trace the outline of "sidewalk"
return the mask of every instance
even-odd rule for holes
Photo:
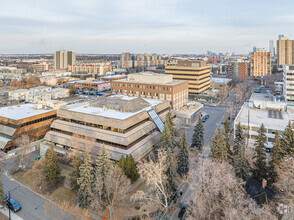
[[[16,220],[24,220],[22,218],[18,216],[14,213],[11,211],[11,219]],[[0,209],[1,213],[2,213],[8,217],[9,217],[9,213],[8,208],[5,207],[4,209]]]

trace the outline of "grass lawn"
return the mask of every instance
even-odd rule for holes
[[[65,187],[61,185],[55,189],[50,193],[39,193],[41,194],[45,197],[57,203],[64,201],[70,202],[71,206],[75,206],[77,203],[77,194],[73,192],[69,189]],[[34,186],[35,178],[30,171],[30,170],[26,171],[21,171],[16,173],[11,176],[26,186],[35,191],[39,192],[39,190]],[[69,172],[71,171],[64,169],[62,169],[62,176],[68,177]]]

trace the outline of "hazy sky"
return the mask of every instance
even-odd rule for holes
[[[254,45],[268,49],[268,40],[277,40],[277,35],[282,33],[294,40],[294,0],[288,0],[160,0],[0,0],[0,54],[9,53],[51,53],[56,50],[63,49],[72,50],[78,53],[120,53],[126,51],[137,53],[149,52],[160,53],[201,53],[211,50],[217,52],[229,52],[246,53],[250,51]]]

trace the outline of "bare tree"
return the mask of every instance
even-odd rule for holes
[[[19,151],[19,157],[20,163],[20,167],[23,168],[25,167],[24,163],[27,157],[28,151],[29,151],[31,147],[30,143],[30,139],[28,135],[22,135],[21,137],[15,140],[15,144],[20,148]]]
[[[126,192],[128,191],[131,184],[131,181],[126,177],[124,173],[118,165],[114,164],[113,164],[108,172],[106,176],[105,193],[106,200],[104,202],[98,194],[98,198],[97,199],[97,194],[93,195],[94,197],[92,201],[92,207],[96,207],[100,206],[107,207],[108,211],[109,211],[110,219],[116,219],[114,216],[114,212],[116,204],[121,201],[124,201],[128,196]],[[101,191],[102,189],[102,185],[97,182],[95,186],[95,191]]]
[[[279,202],[285,204],[286,206],[294,208],[294,158],[290,158],[280,163],[276,168],[276,172],[278,175],[278,179],[276,184],[275,185],[279,191],[278,198]]]
[[[188,212],[189,219],[252,219],[256,218],[263,219],[276,219],[271,213],[264,209],[260,209],[252,199],[249,199],[244,190],[242,181],[236,177],[232,166],[227,163],[218,163],[206,158],[205,160],[199,162],[197,168],[192,173],[193,178],[191,184],[192,192],[190,195],[190,203],[187,210]]]
[[[148,215],[151,212],[155,211],[158,209],[164,212],[168,212],[169,208],[169,194],[166,186],[167,184],[167,174],[166,176],[167,163],[166,165],[167,153],[162,149],[158,151],[157,161],[145,161],[141,162],[138,166],[139,173],[142,179],[146,181],[146,189],[137,191],[135,195],[132,198],[133,201],[137,200],[141,201],[141,208],[142,214]]]

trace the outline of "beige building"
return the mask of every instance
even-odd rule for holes
[[[277,63],[279,67],[283,67],[284,64],[294,64],[294,41],[292,40],[290,40],[286,37],[281,37],[280,40],[277,40]]]
[[[69,65],[67,70],[73,73],[91,73],[94,75],[92,76],[99,75],[106,75],[106,73],[111,72],[113,67],[111,63],[109,62],[104,62],[100,63],[81,63],[74,65]]]
[[[188,92],[189,90],[189,95],[198,94],[210,88],[210,66],[206,65],[206,61],[194,61],[187,60],[183,61],[178,61],[178,63],[167,63],[165,67],[166,73],[167,74],[172,74],[174,80],[187,80],[189,85]]]
[[[72,65],[76,64],[76,56],[75,52],[71,51],[61,50],[60,51],[56,51],[54,54],[54,69],[59,69],[66,70],[68,67],[68,65]]]
[[[106,97],[100,97],[90,102],[73,105],[58,110],[58,119],[53,122],[51,129],[44,138],[45,142],[41,147],[41,154],[46,152],[46,150],[50,145],[51,140],[55,145],[56,151],[66,154],[70,152],[72,148],[83,152],[85,144],[92,147],[91,150],[92,155],[97,155],[102,147],[104,146],[113,160],[119,160],[122,155],[126,156],[131,154],[136,161],[148,154],[159,141],[164,125],[163,122],[170,106],[169,102],[165,101],[149,99],[143,99],[139,97],[132,97],[120,95],[113,95]],[[90,144],[84,140],[92,140]]]
[[[159,66],[164,64],[163,60],[161,59],[161,55],[153,54],[132,54],[127,52],[120,54],[120,60],[122,69],[123,68],[135,68],[146,67]]]
[[[132,96],[137,96],[145,98],[149,98],[162,100],[166,100],[171,102],[171,107],[176,110],[180,109],[187,104],[188,98],[188,82],[180,80],[174,80],[172,75],[164,74],[159,74],[151,72],[145,72],[141,73],[129,74],[127,79],[115,80],[111,82],[111,88],[113,93],[118,94],[122,94]]]
[[[47,101],[53,99],[59,99],[67,97],[69,97],[70,93],[69,94],[69,89],[65,88],[57,88],[53,89],[50,87],[42,86],[38,86],[40,87],[34,87],[30,89],[24,89],[9,91],[8,96],[9,96],[9,100],[24,100],[28,102],[35,103],[37,103],[43,101]]]
[[[263,49],[257,49],[257,52],[251,52],[250,57],[250,76],[255,77],[261,77],[269,75],[271,75],[271,53]]]

